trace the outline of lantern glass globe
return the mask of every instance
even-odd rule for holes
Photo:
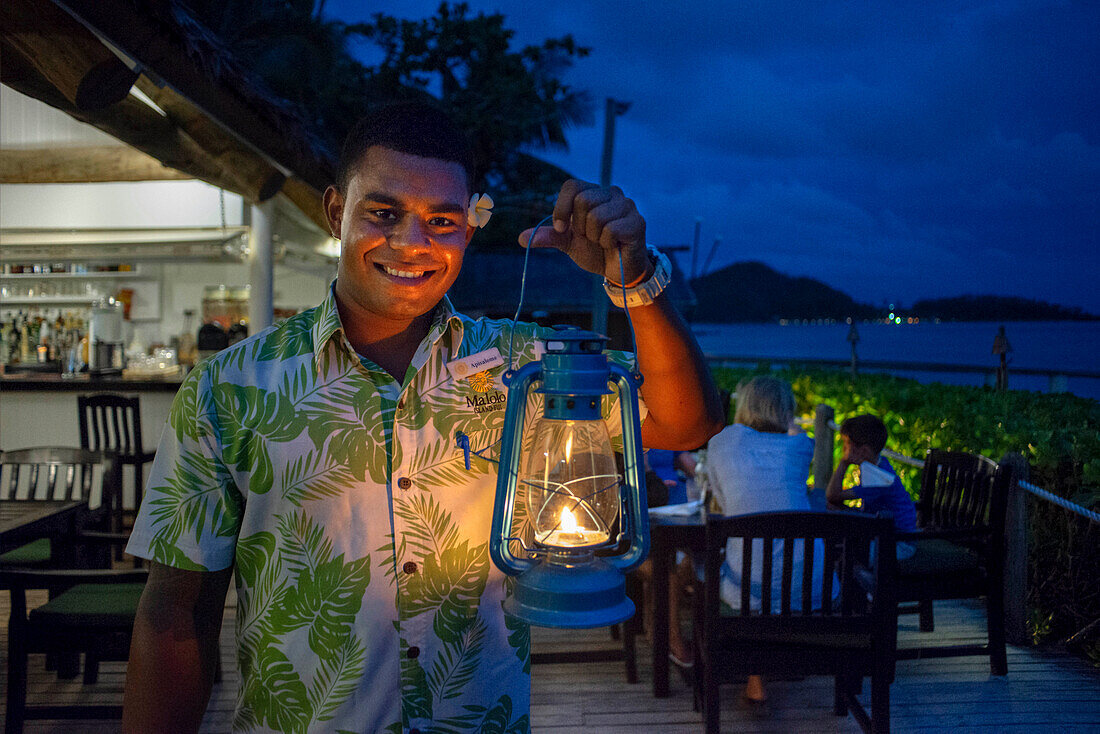
[[[530,447],[519,475],[519,485],[526,496],[528,516],[533,526],[535,541],[541,545],[561,550],[588,549],[608,543],[611,539],[611,531],[619,512],[620,478],[606,425],[603,420],[561,420],[540,418],[533,427]]]

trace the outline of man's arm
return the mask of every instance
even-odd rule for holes
[[[181,570],[154,562],[137,610],[126,680],[122,728],[124,732],[194,732],[198,730],[209,698],[219,649],[218,643],[227,589],[232,569],[210,572]]]
[[[650,304],[630,309],[637,347],[638,368],[645,378],[641,390],[649,413],[642,427],[642,443],[649,448],[680,450],[697,449],[724,427],[725,418],[709,369],[691,332],[666,296],[662,293]],[[603,276],[614,283],[642,282],[653,273],[646,249],[645,222],[631,201],[617,187],[603,188],[577,180],[569,180],[562,186],[553,214],[553,229],[540,229],[531,243],[533,247],[552,247],[562,250],[584,269]],[[526,246],[531,233],[530,229],[520,234],[520,243]]]
[[[678,450],[693,450],[702,446],[724,427],[724,418],[710,371],[692,334],[668,298],[662,293],[650,304],[630,309],[635,332],[638,368],[645,379],[640,389],[648,411],[641,433],[643,445],[652,448]]]

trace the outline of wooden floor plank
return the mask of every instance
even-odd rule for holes
[[[900,661],[897,666],[897,679],[891,690],[891,719],[893,732],[921,734],[944,731],[957,733],[1054,731],[1060,734],[1100,731],[1100,671],[1084,661],[1048,650],[1009,648],[1009,676],[990,676],[988,658],[981,656]],[[627,684],[621,661],[533,665],[531,722],[537,734],[640,734],[666,734],[701,731],[701,718],[693,709],[689,683],[673,671],[668,699],[654,699],[651,694],[651,654],[647,641],[638,639],[639,684]],[[808,677],[802,680],[770,681],[771,717],[759,721],[736,709],[737,686],[722,688],[722,731],[770,734],[793,731],[847,734],[860,731],[853,718],[832,714],[832,680],[825,677]],[[28,702],[120,702],[125,679],[125,663],[103,663],[97,685],[85,687],[80,680],[60,681],[44,668],[42,656],[32,656]],[[899,645],[980,642],[985,636],[984,608],[968,602],[936,604],[936,631],[930,635],[918,632],[916,617],[903,617],[899,624]],[[239,676],[236,670],[233,640],[234,606],[228,606],[222,634],[223,681],[214,688],[201,731],[207,734],[230,734]],[[614,650],[622,644],[611,639],[607,630],[551,630],[536,628],[532,636],[535,651]],[[117,732],[118,722],[84,721],[32,721],[24,729],[29,734]],[[8,597],[0,592],[0,692],[6,683]],[[867,691],[860,699],[868,705]]]

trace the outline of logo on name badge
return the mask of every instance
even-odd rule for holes
[[[473,390],[479,393],[484,393],[492,390],[495,386],[494,376],[488,370],[484,370],[470,376],[467,380]]]

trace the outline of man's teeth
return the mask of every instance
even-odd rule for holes
[[[405,278],[418,278],[424,275],[425,271],[407,271],[394,269],[383,265],[382,268],[388,275]]]

